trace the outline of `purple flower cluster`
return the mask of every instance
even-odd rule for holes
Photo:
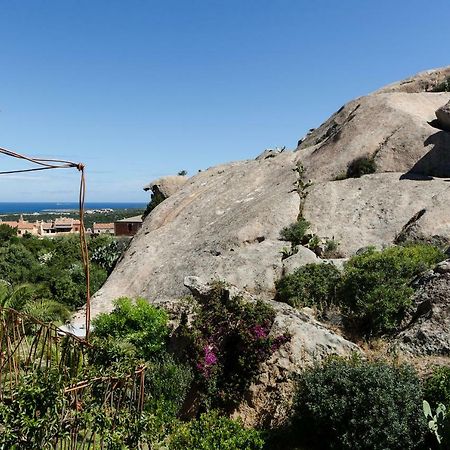
[[[209,346],[205,346],[204,351],[204,361],[206,366],[210,366],[216,364],[217,362],[217,357],[215,354],[213,350],[213,346],[211,345],[207,345]]]
[[[204,354],[202,360],[197,363],[197,368],[207,379],[210,374],[210,369],[217,363],[218,359],[214,349],[213,345],[209,344],[204,346],[203,351]]]
[[[258,339],[262,339],[266,338],[268,334],[268,330],[264,327],[260,325],[255,325],[251,330],[252,334]]]

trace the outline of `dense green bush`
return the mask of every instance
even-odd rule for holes
[[[310,225],[309,222],[302,218],[300,218],[297,222],[293,223],[288,226],[283,228],[280,233],[280,239],[285,241],[289,241],[294,247],[301,244],[306,233]]]
[[[422,409],[422,394],[420,382],[411,368],[400,366],[393,366],[380,362],[365,362],[356,358],[349,360],[333,358],[320,365],[305,371],[300,380],[293,422],[293,432],[299,443],[307,443],[314,448],[335,449],[344,449],[399,450],[420,448],[426,429],[426,424]]]
[[[450,77],[447,77],[444,81],[436,86],[432,91],[433,92],[450,92]]]
[[[290,339],[288,335],[268,336],[275,318],[275,311],[268,305],[260,301],[253,303],[245,301],[238,297],[230,297],[229,292],[222,284],[216,283],[210,295],[200,300],[191,325],[185,321],[180,327],[179,336],[186,344],[187,359],[193,367],[197,389],[200,394],[201,409],[219,408],[227,412],[232,410],[240,402],[258,371],[261,363],[268,359],[277,348]]]
[[[339,301],[351,322],[364,332],[378,334],[392,331],[396,329],[404,315],[405,310],[411,303],[411,297],[414,291],[410,284],[413,278],[436,263],[444,259],[444,255],[436,248],[428,245],[413,245],[404,247],[392,247],[379,252],[371,248],[363,254],[351,258],[345,267],[338,294]]]
[[[284,277],[276,283],[277,299],[287,303],[295,307],[302,307],[306,306],[311,307],[315,306],[321,310],[335,302],[336,292],[336,288],[340,279],[340,273],[333,264],[308,264],[297,269],[291,274]]]
[[[362,156],[355,159],[349,164],[347,169],[346,176],[348,178],[358,178],[364,175],[374,173],[376,170],[376,165],[375,161],[373,157],[366,156]]]
[[[179,415],[191,385],[193,378],[193,374],[192,369],[188,365],[180,363],[172,356],[168,354],[163,354],[147,363],[148,367],[145,380],[146,386],[146,392],[148,393],[147,408],[153,411],[157,409],[160,405],[164,405],[166,412],[170,411],[173,416]]]
[[[10,402],[4,401],[0,402],[0,449],[27,449],[31,450],[52,448],[51,443],[55,438],[63,435],[64,431],[60,423],[62,412],[69,405],[63,393],[63,387],[60,376],[54,372],[49,372],[46,377],[42,373],[36,372],[25,376],[22,383],[13,391],[14,401]]]
[[[13,237],[17,235],[17,229],[13,228],[6,224],[0,224],[0,242],[6,242],[10,241]]]
[[[433,409],[440,403],[444,404],[448,412],[450,412],[450,366],[442,366],[434,369],[432,374],[424,381],[424,399],[428,401]]]
[[[40,296],[33,299],[41,301],[41,311],[44,304],[50,305],[47,300],[62,303],[66,309],[72,310],[83,305],[86,300],[86,288],[84,271],[81,260],[79,237],[75,235],[63,236],[58,236],[52,239],[46,238],[41,239],[31,235],[26,235],[22,238],[12,237],[8,240],[0,240],[0,278],[14,287],[25,283],[35,285],[35,292],[39,292]],[[91,259],[90,269],[91,285],[91,294],[98,290],[107,278],[107,270],[115,263],[109,258],[107,262],[104,257],[97,260]],[[117,252],[123,250],[123,245],[116,246],[114,238],[100,236],[89,240],[89,248],[94,251],[105,246],[109,242],[114,248],[114,262],[117,256]],[[109,247],[105,253],[111,253]],[[17,309],[22,309],[23,305]]]
[[[229,419],[225,417],[221,417],[217,412],[210,412],[212,413],[202,414],[199,419],[191,421],[179,427],[168,440],[168,450],[261,450],[264,445],[264,441],[260,432],[252,429],[245,429],[240,422]]]
[[[124,297],[116,300],[114,309],[110,314],[103,313],[97,316],[92,322],[94,330],[93,336],[98,338],[118,341],[122,345],[127,345],[131,346],[136,356],[144,359],[148,359],[160,353],[164,350],[169,330],[167,325],[168,317],[165,311],[150,304],[147,300],[138,298],[134,304],[130,299]]]

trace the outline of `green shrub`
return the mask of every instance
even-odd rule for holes
[[[321,310],[335,302],[336,287],[340,279],[340,273],[334,265],[330,264],[308,264],[297,269],[291,274],[284,277],[276,283],[277,299],[295,307],[314,306]]]
[[[433,92],[450,92],[450,77],[447,77],[444,81],[436,86],[432,91]]]
[[[440,403],[437,405],[435,409],[431,407],[428,401],[424,400],[423,403],[423,412],[428,424],[429,433],[427,437],[429,442],[432,435],[434,439],[434,442],[441,448],[448,448],[448,444],[450,441],[450,421],[448,416],[447,409],[444,404]],[[430,442],[428,443],[434,448],[436,447]]]
[[[111,236],[107,235],[103,235],[91,240],[89,246],[91,261],[107,271],[108,275],[111,273],[116,263],[126,248],[127,244],[124,240],[118,240]]]
[[[175,416],[179,414],[189,390],[193,378],[193,374],[190,367],[175,360],[173,356],[165,354],[147,363],[148,369],[146,370],[145,385],[145,389],[148,394],[146,406],[146,410],[156,411],[160,405],[164,405],[165,410]]]
[[[347,169],[347,173],[346,174],[347,178],[358,178],[364,175],[374,173],[376,170],[376,165],[375,161],[373,157],[363,156],[364,157],[359,157],[353,160],[349,165]]]
[[[145,299],[138,298],[134,304],[129,298],[121,298],[115,301],[115,309],[109,314],[103,313],[96,317],[92,322],[94,329],[93,335],[98,338],[118,340],[122,345],[130,345],[134,350],[137,357],[148,359],[158,354],[165,348],[166,340],[169,330],[167,325],[168,317],[166,312],[149,304]]]
[[[436,263],[444,259],[444,255],[436,248],[428,245],[412,245],[405,247],[392,247],[378,252],[371,248],[363,254],[351,258],[345,266],[344,272],[338,293],[338,301],[343,307],[350,321],[365,333],[379,334],[395,330],[404,316],[406,308],[411,305],[411,297],[414,291],[410,284],[413,278]]]
[[[380,362],[365,362],[356,358],[345,360],[341,358],[331,358],[322,365],[307,370],[301,377],[295,408],[295,416],[293,420],[293,433],[301,443],[315,444],[312,448],[343,449],[399,450],[420,448],[426,429],[426,425],[422,409],[422,393],[420,383],[414,371],[407,367],[393,366]]]
[[[0,222],[0,244],[10,241],[11,239],[17,235],[17,229],[10,226],[6,224],[1,224]]]
[[[324,252],[322,256],[324,258],[337,258],[342,257],[342,256],[338,250],[339,245],[339,241],[338,243],[334,238],[332,239],[327,239],[325,245]]]
[[[444,405],[450,413],[450,366],[443,366],[434,369],[432,374],[424,382],[424,399],[428,401],[432,408],[436,408],[440,402]]]
[[[191,421],[179,427],[168,440],[168,450],[262,450],[264,442],[260,432],[252,429],[245,429],[241,423],[221,416],[216,412],[212,412],[207,414],[202,414],[199,419]]]
[[[22,381],[14,390],[13,395],[14,401],[0,401],[0,448],[9,449],[30,449],[30,450],[51,448],[50,444],[55,438],[63,436],[67,432],[60,423],[63,410],[68,407],[67,399],[64,395],[62,380],[59,374],[54,371],[42,373],[38,371],[25,375]]]
[[[146,209],[143,214],[142,218],[143,220],[161,203],[165,200],[165,198],[163,194],[158,190],[156,192],[152,192],[151,197],[151,199],[146,208]]]
[[[280,239],[285,241],[289,241],[293,246],[297,246],[301,244],[306,233],[310,225],[310,223],[301,217],[298,221],[288,226],[283,228],[280,233]]]

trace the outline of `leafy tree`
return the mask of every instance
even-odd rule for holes
[[[12,243],[8,245],[0,248],[0,278],[13,284],[32,281],[28,275],[37,269],[37,263],[32,253],[19,243]]]
[[[17,229],[13,228],[6,224],[0,224],[0,244],[10,241],[12,237],[16,236],[17,234]]]

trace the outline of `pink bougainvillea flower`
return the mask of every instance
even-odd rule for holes
[[[255,325],[252,330],[253,335],[259,339],[262,339],[267,337],[267,329],[266,329],[260,325]]]
[[[204,350],[205,354],[204,358],[205,366],[211,366],[217,363],[217,357],[213,350],[213,347],[210,345],[206,346],[205,346]]]

